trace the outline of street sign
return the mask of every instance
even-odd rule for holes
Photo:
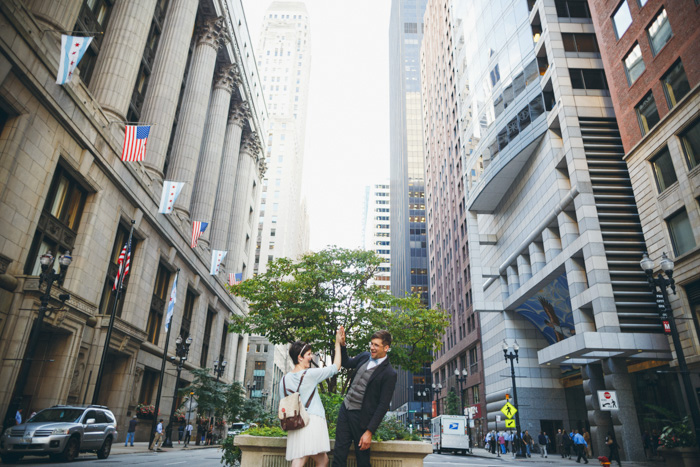
[[[656,300],[658,309],[660,313],[665,313],[666,308],[665,307],[665,302],[663,294],[659,293],[656,293]]]
[[[500,415],[496,415],[496,422],[500,422],[501,421],[501,417]]]
[[[505,421],[505,427],[507,428],[511,428],[515,429],[516,427],[515,420],[513,419],[509,419]]]
[[[517,409],[513,405],[508,402],[502,407],[501,412],[509,419],[513,418],[513,417],[517,411]]]
[[[599,403],[600,410],[607,411],[619,410],[619,405],[617,400],[616,391],[604,391],[600,390],[597,391]]]
[[[663,320],[662,322],[664,329],[664,331],[666,334],[670,334],[671,332],[670,322],[667,320]]]

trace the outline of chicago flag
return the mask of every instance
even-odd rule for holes
[[[167,181],[167,180],[163,182],[163,188],[158,213],[171,214],[175,201],[179,195],[184,185],[184,182]]]
[[[81,37],[61,35],[61,45],[59,61],[59,66],[57,76],[57,84],[63,84],[70,82],[74,70],[83,56],[93,38],[91,37]]]
[[[210,275],[214,275],[218,274],[220,265],[227,253],[227,251],[219,250],[212,250],[212,259],[211,264]]]

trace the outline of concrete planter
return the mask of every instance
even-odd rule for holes
[[[280,467],[289,465],[285,458],[287,437],[262,437],[246,435],[237,435],[234,440],[234,444],[240,448],[242,452],[241,467]],[[418,441],[393,441],[377,442],[373,441],[371,447],[371,459],[373,467],[422,467],[424,458],[433,451],[430,444]],[[348,461],[348,465],[355,466],[354,449],[352,449]],[[334,448],[335,441],[331,439],[331,449]],[[332,462],[333,451],[329,455]]]
[[[700,449],[696,447],[687,447],[673,448],[669,449],[661,447],[658,452],[664,459],[667,467],[696,467],[700,465]]]

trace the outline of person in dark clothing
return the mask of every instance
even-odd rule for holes
[[[619,467],[621,464],[619,453],[619,446],[614,435],[609,431],[605,441],[609,449],[609,454],[608,458],[610,462],[617,461]]]
[[[578,430],[574,430],[574,435],[573,440],[577,455],[576,463],[580,463],[581,458],[583,458],[585,464],[588,464],[588,460],[586,456],[586,450],[587,444],[582,434],[579,433]]]
[[[569,434],[565,429],[562,434],[563,446],[563,453],[562,457],[568,457],[568,459],[571,459],[572,452],[573,442]]]
[[[545,432],[540,432],[538,436],[538,441],[541,457],[545,457],[546,458],[548,457],[547,446],[549,442],[549,439]]]
[[[202,438],[204,434],[204,427],[201,421],[200,420],[197,424],[197,434],[195,442],[195,445],[199,446],[201,444]]]
[[[126,439],[125,441],[125,445],[126,447],[130,440],[130,446],[134,447],[134,438],[136,427],[138,423],[137,417],[135,414],[132,419],[129,422]]]
[[[180,425],[178,429],[178,443],[179,445],[183,437],[184,431],[184,425]]]

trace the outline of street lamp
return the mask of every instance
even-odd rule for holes
[[[436,384],[434,382],[432,385],[433,394],[435,395],[436,407],[436,413],[439,417],[440,414],[439,405],[439,396],[443,388],[441,383]]]
[[[462,384],[465,383],[468,377],[468,369],[464,368],[461,373],[463,376],[460,377],[460,372],[459,369],[455,369],[455,374],[459,387],[460,393],[461,409],[461,413],[464,414],[464,399],[463,395]],[[467,426],[470,448],[471,452],[472,439],[471,434],[470,420],[470,416],[471,412],[468,412],[468,417]]]
[[[176,357],[172,357],[173,361],[177,360],[177,367],[176,365],[177,372],[175,388],[172,402],[169,422],[166,428],[166,436],[163,445],[165,447],[172,447],[172,431],[174,420],[174,415],[176,408],[177,394],[181,372],[184,366],[184,362],[187,361],[190,346],[192,342],[192,337],[187,337],[183,344],[182,336],[178,336],[176,340]]]
[[[266,409],[266,404],[267,398],[269,395],[269,391],[266,389],[264,389],[261,394],[262,396],[262,401],[263,409]]]
[[[676,292],[675,282],[673,278],[673,272],[674,262],[663,252],[660,264],[661,269],[668,277],[664,277],[661,271],[654,277],[653,270],[655,266],[654,261],[650,259],[646,251],[639,264],[646,274],[650,286],[655,295],[665,332],[671,334],[678,361],[679,368],[685,391],[686,398],[695,430],[696,441],[700,443],[700,413],[695,396],[695,391],[692,385],[682,346],[679,338],[674,316],[670,304],[668,294],[668,286],[672,289],[674,296]]]
[[[214,363],[214,368],[213,370],[216,375],[216,382],[218,383],[220,378],[223,374],[225,370],[226,364],[227,366],[227,361],[222,361],[220,365],[218,360],[217,359]]]
[[[41,272],[39,276],[39,287],[45,283],[46,287],[40,299],[40,304],[36,324],[30,337],[24,359],[26,361],[21,367],[20,373],[17,378],[15,385],[15,396],[9,405],[6,420],[10,419],[14,420],[15,413],[21,406],[24,390],[29,374],[43,324],[46,314],[62,308],[65,302],[70,299],[70,294],[60,294],[59,297],[61,304],[60,308],[49,309],[49,304],[51,296],[51,290],[55,281],[59,285],[63,285],[67,270],[73,260],[68,250],[58,258],[59,268],[59,272],[55,273],[54,266],[56,258],[52,255],[51,251],[48,251],[39,258],[41,268]]]
[[[513,392],[513,405],[517,408],[518,401],[514,367],[514,361],[519,362],[518,356],[519,346],[516,339],[512,346],[513,352],[509,352],[510,346],[504,338],[502,346],[505,360],[506,362],[510,361]],[[522,447],[520,432],[519,412],[517,410],[515,414],[516,424],[516,437],[515,439],[518,452],[516,457],[525,457],[525,454],[521,451]]]
[[[253,380],[252,383],[250,380],[247,385],[248,386],[246,386],[249,392],[249,399],[252,399],[252,393],[254,389],[255,391],[256,381]]]

